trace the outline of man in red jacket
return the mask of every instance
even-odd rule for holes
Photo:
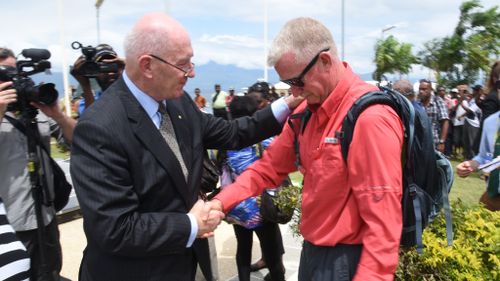
[[[269,64],[274,66],[282,81],[290,85],[292,94],[307,99],[294,112],[302,112],[307,106],[312,114],[302,133],[287,125],[264,154],[262,159],[256,162],[240,175],[234,184],[224,189],[212,202],[212,207],[226,212],[245,198],[259,194],[267,187],[279,185],[285,176],[298,169],[295,164],[294,138],[298,136],[300,163],[299,169],[304,175],[302,198],[302,216],[300,230],[304,240],[299,270],[299,280],[392,280],[398,261],[398,251],[402,227],[401,199],[402,191],[402,176],[401,155],[403,143],[403,126],[398,115],[387,105],[375,105],[365,110],[358,119],[346,163],[342,157],[338,136],[345,116],[353,103],[362,95],[377,88],[366,83],[356,76],[347,63],[340,61],[331,33],[322,23],[309,18],[297,18],[288,22],[275,39],[269,53]]]

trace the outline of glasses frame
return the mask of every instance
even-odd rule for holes
[[[160,57],[153,54],[148,54],[148,56],[152,57],[158,60],[163,63],[164,63],[181,71],[184,73],[184,77],[188,77],[190,73],[194,70],[195,64],[191,62],[191,66],[190,68],[186,70],[180,67],[165,60]]]
[[[305,84],[303,80],[304,77],[313,66],[314,66],[322,52],[325,52],[330,50],[330,48],[325,48],[316,54],[299,75],[293,78],[280,80],[280,81],[289,85],[290,86],[300,87],[304,87]]]

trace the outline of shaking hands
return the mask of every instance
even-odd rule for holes
[[[221,202],[217,200],[206,202],[202,200],[198,200],[192,208],[189,213],[193,215],[196,219],[198,224],[198,231],[197,238],[207,238],[213,236],[213,232],[217,227],[221,221],[224,217],[224,213],[222,211],[222,207]]]

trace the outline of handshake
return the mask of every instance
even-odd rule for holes
[[[197,219],[198,229],[197,238],[207,238],[213,236],[213,232],[217,227],[225,216],[222,210],[222,205],[220,201],[216,200],[205,202],[202,200],[198,200],[189,212],[192,215]]]

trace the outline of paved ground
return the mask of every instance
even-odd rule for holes
[[[78,217],[72,219],[69,215],[64,216],[67,221],[59,225],[61,235],[60,239],[63,251],[63,266],[61,275],[70,280],[78,280],[78,270],[82,256],[82,252],[86,244],[86,239],[82,228],[83,219]],[[235,258],[236,248],[236,241],[232,226],[223,222],[215,232],[215,241],[217,253],[220,280],[223,281],[229,280],[234,281],[238,280]],[[286,270],[286,280],[297,280],[297,275],[301,246],[301,239],[293,237],[287,225],[280,225],[285,248],[284,263]],[[73,191],[68,204],[62,212],[68,212],[72,210],[78,209],[78,203],[75,195]],[[258,238],[254,234],[254,243],[253,247],[252,260],[255,261],[260,257],[260,247]],[[65,160],[59,160],[57,161],[66,173],[68,180],[71,181],[69,174],[69,163]],[[252,273],[252,280],[262,280],[267,271],[265,269],[258,272]]]
[[[61,275],[70,280],[77,280],[79,266],[82,256],[82,252],[86,244],[86,240],[83,231],[82,226],[83,218],[78,218],[59,225],[61,236],[61,243],[63,250],[63,266]],[[218,263],[220,280],[229,280],[234,281],[238,280],[235,260],[236,242],[232,226],[223,221],[215,233],[215,239],[218,259]],[[297,275],[301,246],[300,239],[297,239],[292,236],[287,225],[280,225],[283,236],[285,249],[284,262],[286,269],[286,276],[287,280],[297,280]],[[254,234],[254,244],[252,258],[255,262],[260,256],[259,239]],[[267,271],[265,269],[258,272],[252,273],[252,280],[262,280]]]

